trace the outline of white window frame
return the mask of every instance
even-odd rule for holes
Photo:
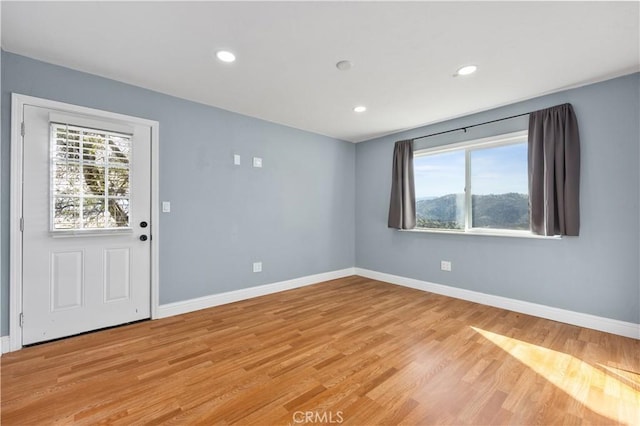
[[[416,150],[414,153],[414,158],[424,156],[464,150],[465,152],[465,186],[464,190],[465,204],[465,211],[464,228],[459,230],[449,229],[425,228],[417,228],[408,231],[417,232],[427,232],[451,234],[466,235],[487,235],[517,237],[538,238],[551,238],[544,236],[539,236],[532,233],[531,230],[518,230],[487,228],[476,228],[472,227],[472,191],[470,186],[471,178],[471,151],[482,149],[513,145],[527,139],[528,130],[520,131],[483,138],[470,140],[452,144]]]
[[[53,153],[55,148],[53,135],[51,135],[50,146],[50,169],[49,171],[51,184],[50,191],[50,225],[49,233],[53,238],[64,237],[91,236],[108,236],[116,234],[133,233],[133,228],[130,226],[114,227],[92,228],[55,228],[55,188],[52,175],[55,164],[55,159]],[[130,126],[126,127],[119,123],[119,126],[112,125],[108,122],[92,121],[92,125],[84,124],[90,121],[79,117],[77,118],[70,116],[64,116],[60,114],[50,114],[50,126],[61,125],[65,125],[102,132],[121,135],[130,137],[130,145],[133,128]],[[108,200],[108,185],[106,184],[108,177],[105,175],[105,200]],[[110,164],[109,160],[105,159],[105,167],[107,175]],[[84,156],[80,155],[79,164],[82,168]],[[130,172],[130,166],[129,164],[119,167],[125,168]],[[85,198],[84,193],[77,198]],[[126,199],[130,202],[130,194]],[[114,130],[114,127],[123,129]],[[53,126],[51,130],[53,133]]]

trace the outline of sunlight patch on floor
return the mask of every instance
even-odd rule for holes
[[[476,327],[471,328],[524,364],[591,410],[610,419],[630,425],[640,425],[640,392],[634,388],[639,378],[638,374],[599,364],[599,369],[571,355],[481,329]]]
[[[635,372],[601,364],[597,364],[602,368],[606,370],[612,375],[619,378],[623,383],[627,383],[638,391],[640,391],[640,373]]]

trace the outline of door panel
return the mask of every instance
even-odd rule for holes
[[[65,309],[77,308],[82,306],[82,300],[84,283],[83,264],[83,251],[76,251],[74,252],[51,252],[51,265],[50,280],[51,286],[50,293],[52,297],[51,304],[51,308],[53,312]]]
[[[130,275],[130,248],[114,248],[104,250],[104,261],[105,269],[104,282],[105,296],[104,301],[109,302],[129,299]]]
[[[23,344],[35,343],[150,317],[150,240],[142,241],[140,235],[149,235],[151,226],[144,229],[138,225],[143,221],[150,223],[150,168],[151,128],[137,124],[105,121],[97,117],[76,117],[67,113],[34,106],[24,106],[25,135],[23,139],[24,164],[23,187]],[[53,124],[54,117],[64,117],[65,125]]]

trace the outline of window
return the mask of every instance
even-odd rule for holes
[[[130,172],[129,168],[130,158],[131,135],[127,134],[51,122],[51,227],[52,231],[73,230],[120,229],[129,227],[129,213],[130,191],[129,184]]]
[[[417,228],[443,230],[453,230],[463,232],[481,232],[489,230],[500,232],[530,232],[527,158],[528,152],[526,131],[447,146],[416,151],[414,159]]]

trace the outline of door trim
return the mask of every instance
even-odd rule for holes
[[[11,102],[11,147],[10,170],[10,247],[9,274],[9,351],[15,351],[22,348],[22,329],[19,322],[22,309],[22,297],[23,281],[22,277],[23,249],[22,232],[20,228],[20,220],[23,215],[23,194],[22,189],[23,167],[23,145],[22,128],[24,109],[26,105],[60,110],[65,112],[95,116],[106,119],[125,121],[151,127],[151,221],[153,228],[150,248],[151,276],[150,289],[151,298],[150,303],[151,319],[158,319],[159,293],[159,243],[160,239],[159,220],[159,122],[151,120],[30,96],[12,93]]]

